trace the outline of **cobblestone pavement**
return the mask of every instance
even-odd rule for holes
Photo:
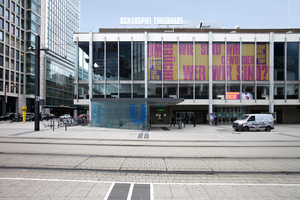
[[[223,124],[218,126],[198,125],[194,128],[191,124],[181,129],[167,125],[152,125],[151,131],[108,129],[96,127],[80,126],[54,129],[45,128],[41,122],[40,131],[34,131],[34,122],[16,123],[0,122],[0,199],[137,199],[188,199],[300,199],[300,125],[276,125],[274,130],[270,132],[259,131],[253,132],[239,132],[232,130],[231,125]],[[160,127],[169,128],[165,131]]]

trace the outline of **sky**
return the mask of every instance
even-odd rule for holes
[[[300,0],[149,0],[151,1],[143,0],[81,0],[80,5],[80,32],[98,32],[100,28],[120,28],[125,26],[120,24],[120,18],[123,17],[182,17],[184,21],[218,21],[218,28],[233,28],[238,25],[242,28],[246,29],[251,28],[300,28]],[[133,25],[128,25],[125,27],[133,27]],[[145,29],[150,26],[144,25]]]

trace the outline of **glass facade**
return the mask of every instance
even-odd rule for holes
[[[74,90],[73,84],[74,78],[74,71],[71,69],[67,69],[66,67],[58,65],[59,64],[49,61],[51,60],[46,60],[46,104],[51,106],[66,107],[72,107],[74,106],[73,102]]]
[[[196,84],[209,84],[209,68],[208,64],[209,56],[209,52],[208,43],[190,42],[148,42],[147,56],[148,72],[148,98],[177,98],[181,97],[187,99],[209,99],[208,91],[202,87],[196,89]],[[257,82],[264,82],[269,83],[269,44],[260,42],[258,43],[220,42],[212,44],[212,80],[219,83],[213,83],[213,99],[226,99],[227,92],[240,92],[240,97],[243,97],[244,93],[250,93],[251,99],[261,99],[262,97],[257,97]],[[145,81],[144,74],[144,47],[143,42],[93,42],[93,81],[102,81],[106,80],[102,96],[108,98],[120,98],[131,97],[136,98],[137,96],[133,94],[133,86],[132,82],[116,83],[113,81],[131,81],[136,80]],[[79,66],[78,79],[88,81],[88,73],[89,53],[88,42],[80,42],[79,46],[84,55],[79,57]],[[299,65],[295,59],[299,53],[299,43],[291,44],[287,43],[288,49],[287,64],[292,63],[296,66],[287,69],[293,80],[298,79],[299,69]],[[283,76],[281,75],[282,67],[280,63],[282,55],[282,43],[275,43],[274,48],[274,74],[278,74],[273,80],[281,80]],[[201,90],[206,91],[204,95],[199,95]],[[79,93],[82,93],[82,85]],[[151,89],[154,83],[154,89]]]
[[[127,38],[120,33],[114,41],[111,37],[108,41],[100,39],[92,42],[93,48],[93,83],[93,98],[101,98],[100,103],[107,98],[117,100],[145,98],[171,99],[181,98],[185,100],[184,106],[206,106],[211,103],[213,108],[217,107],[218,112],[223,121],[230,122],[237,117],[235,113],[246,113],[250,106],[264,106],[260,112],[266,112],[267,101],[273,103],[273,107],[283,100],[289,101],[294,105],[298,103],[294,100],[299,100],[299,42],[282,41],[267,41],[266,37],[257,36],[258,40],[254,34],[252,39],[241,34],[241,36],[234,35],[228,42],[218,38],[216,42],[189,36],[189,34],[178,35],[177,39],[172,37],[172,33],[162,36],[157,40],[153,39],[152,34],[145,48],[145,41],[135,41],[135,37]],[[79,99],[88,99],[89,85],[89,42],[85,40],[79,43],[78,76],[79,83],[78,90]],[[232,107],[234,104],[241,104],[241,107]],[[206,107],[202,112],[208,112]],[[104,34],[100,32],[94,34]]]
[[[116,104],[116,101],[92,101],[92,117],[91,122],[92,126],[97,127],[119,128],[126,129],[144,130],[147,129],[147,101],[118,101]]]

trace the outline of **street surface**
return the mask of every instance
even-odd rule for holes
[[[182,199],[186,200],[203,199],[291,199],[300,199],[300,124],[285,124],[275,125],[275,129],[270,132],[258,131],[240,132],[234,131],[230,125],[211,126],[202,124],[194,127],[190,123],[181,129],[167,125],[152,125],[151,131],[125,130],[83,126],[60,128],[55,127],[54,131],[48,127],[44,128],[45,121],[41,122],[40,131],[34,131],[34,122],[21,123],[12,123],[0,121],[0,199],[94,199],[117,200],[125,199],[160,200]]]

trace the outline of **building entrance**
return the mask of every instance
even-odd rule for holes
[[[233,123],[237,118],[246,113],[246,107],[238,106],[230,106],[232,107],[226,106],[215,106],[214,109],[214,113],[218,118],[219,123]]]
[[[195,112],[186,112],[182,111],[184,112],[176,112],[176,123],[179,124],[177,123],[182,121],[182,118],[184,118],[184,123],[186,124],[193,123],[192,121],[192,117],[194,113]]]

